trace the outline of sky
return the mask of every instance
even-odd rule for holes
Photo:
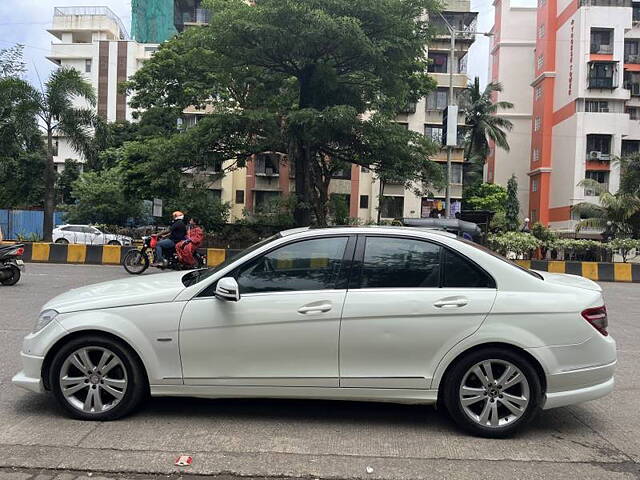
[[[130,31],[131,15],[130,0],[0,0],[0,49],[12,46],[17,42],[25,45],[25,59],[28,71],[25,78],[35,85],[40,85],[40,78],[44,82],[55,65],[45,58],[50,51],[50,44],[54,38],[46,31],[51,25],[54,7],[59,6],[71,6],[104,5],[112,9],[121,19]],[[488,75],[489,38],[479,35],[470,52],[468,62],[468,73],[470,77],[478,76],[484,86]],[[493,9],[491,0],[471,0],[472,11],[478,11],[477,31],[488,32],[493,24]]]

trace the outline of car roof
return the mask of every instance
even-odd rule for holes
[[[287,230],[280,232],[281,237],[286,237],[299,234],[307,233],[317,235],[329,235],[339,233],[376,233],[419,234],[415,236],[429,236],[429,234],[451,238],[459,238],[455,234],[434,228],[420,227],[396,226],[384,226],[373,225],[369,226],[336,226],[323,228],[307,227],[301,227]]]

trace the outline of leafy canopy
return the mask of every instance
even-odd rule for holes
[[[436,3],[431,0],[263,0],[249,4],[241,0],[209,0],[205,5],[215,12],[209,27],[188,30],[163,45],[126,86],[135,93],[131,103],[133,107],[175,109],[200,108],[206,115],[192,131],[174,135],[171,141],[182,145],[184,135],[190,139],[191,160],[181,156],[178,168],[206,168],[222,161],[233,161],[231,168],[243,166],[255,153],[274,152],[285,154],[295,170],[296,220],[297,224],[308,224],[312,209],[318,223],[326,223],[329,181],[333,172],[344,167],[345,162],[371,167],[381,176],[420,186],[441,180],[442,171],[428,160],[436,148],[423,136],[406,130],[392,121],[396,113],[407,103],[425,95],[435,85],[426,73],[425,50],[430,33],[425,13],[435,11]],[[159,160],[163,166],[171,162]]]

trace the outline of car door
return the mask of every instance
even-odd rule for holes
[[[347,276],[355,245],[355,236],[344,235],[300,240],[277,247],[255,259],[247,261],[232,273],[239,285],[241,298],[236,302],[218,299],[212,296],[216,285],[211,285],[196,298],[188,302],[183,312],[180,329],[180,344],[184,381],[188,385],[308,386],[317,387],[337,387],[339,382],[338,361],[338,350],[340,319],[346,293]]]
[[[84,235],[82,231],[82,227],[78,226],[70,226],[64,228],[64,237],[69,243],[74,244],[80,244],[84,243]]]
[[[424,239],[396,236],[363,235],[359,237],[354,262],[354,270],[345,302],[341,324],[340,343],[340,387],[402,388],[428,389],[439,361],[452,346],[477,330],[491,309],[496,296],[495,282],[488,274],[469,260],[447,247]]]

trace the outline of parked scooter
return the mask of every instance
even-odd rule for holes
[[[19,280],[21,276],[21,272],[24,272],[25,268],[22,256],[24,253],[24,244],[15,244],[13,245],[0,246],[0,284],[7,286],[15,285]]]

